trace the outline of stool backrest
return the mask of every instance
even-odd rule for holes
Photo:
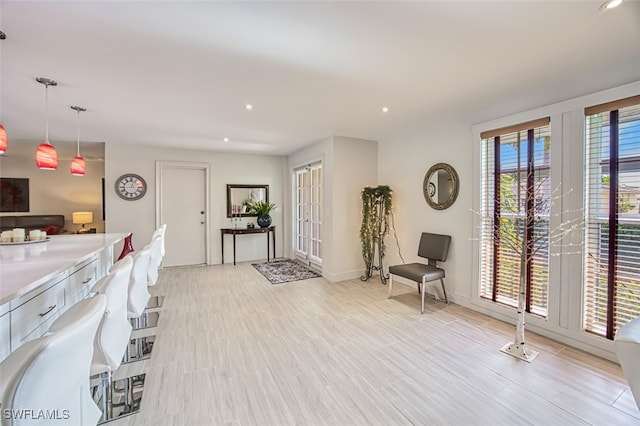
[[[99,411],[91,399],[89,393],[89,375],[95,334],[106,307],[106,296],[100,296],[85,299],[75,304],[55,321],[47,334],[37,339],[27,342],[10,355],[0,366],[0,373],[4,388],[1,401],[4,414],[4,409],[37,409],[56,410],[62,416],[66,409],[69,417],[64,424],[80,425],[92,421],[96,422]],[[35,424],[29,419],[7,418],[3,417],[3,425]],[[92,403],[94,407],[86,406],[88,402]],[[94,416],[88,416],[92,408]]]
[[[132,328],[128,320],[127,312],[128,302],[128,287],[133,263],[132,256],[126,256],[112,267],[108,275],[98,282],[94,288],[101,294],[107,295],[107,308],[96,334],[92,370],[96,371],[100,366],[114,371],[120,365],[127,346]]]
[[[162,260],[162,236],[159,234],[153,234],[155,235],[150,244],[151,246],[151,251],[148,272],[148,285],[152,286],[156,284],[158,277],[158,271],[160,267]]]
[[[135,319],[141,315],[150,297],[147,282],[147,278],[151,252],[151,246],[147,245],[133,256],[133,265],[129,281],[128,298],[128,316]]]
[[[451,236],[431,233],[422,233],[420,240],[418,251],[418,256],[434,261],[446,261],[448,254],[451,238]]]

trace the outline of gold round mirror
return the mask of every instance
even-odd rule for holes
[[[423,194],[426,201],[431,207],[437,210],[443,210],[449,207],[453,204],[457,197],[459,189],[459,178],[454,168],[445,163],[437,163],[429,169],[424,178],[423,185]]]

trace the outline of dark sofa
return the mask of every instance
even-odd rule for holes
[[[46,231],[48,235],[54,235],[59,233],[64,230],[65,219],[64,215],[26,215],[22,216],[0,216],[0,231],[10,230],[17,228],[23,228],[27,231],[34,229],[38,229]]]

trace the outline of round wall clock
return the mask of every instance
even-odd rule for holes
[[[121,176],[115,181],[115,190],[118,196],[125,200],[137,200],[141,198],[146,194],[147,188],[146,182],[140,175],[128,173]]]

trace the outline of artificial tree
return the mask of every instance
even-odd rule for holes
[[[370,187],[366,187],[361,191],[362,207],[362,222],[360,230],[360,236],[362,248],[362,254],[366,271],[360,280],[365,281],[372,276],[374,271],[379,271],[382,282],[386,285],[387,277],[384,273],[382,260],[385,254],[385,246],[384,237],[390,232],[390,219],[392,212],[392,191],[388,185],[382,185],[374,188]],[[374,265],[374,260],[377,247],[379,265]]]

